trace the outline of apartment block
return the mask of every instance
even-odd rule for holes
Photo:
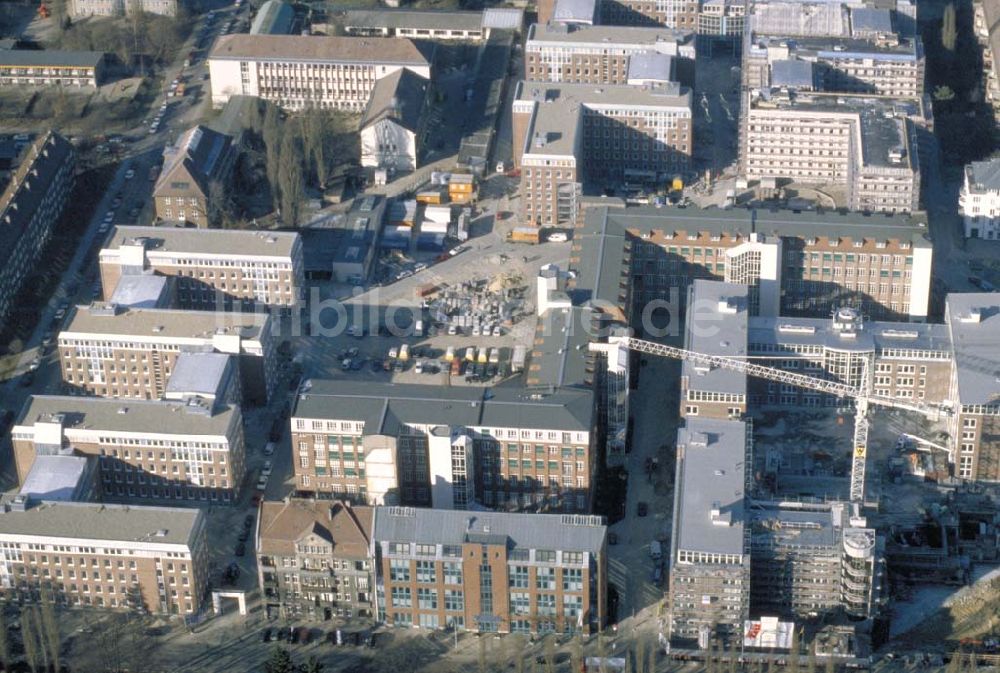
[[[877,615],[884,598],[881,587],[886,582],[884,551],[885,540],[845,503],[755,503],[749,514],[751,533],[751,614],[802,620],[821,614],[843,612],[855,619],[867,619]]]
[[[752,481],[750,432],[743,421],[687,417],[684,428],[678,429],[674,506],[668,602],[670,609],[669,638],[680,644],[702,641],[708,633],[727,635],[739,633],[750,612],[750,530],[748,524],[746,502]]]
[[[259,584],[268,616],[286,619],[330,620],[335,619],[369,621],[373,618],[375,578],[370,550],[374,509],[366,506],[353,507],[341,501],[288,498],[282,501],[266,501],[261,504],[256,533]]]
[[[148,273],[172,277],[175,283],[176,300],[181,308],[203,310],[251,309],[256,306],[291,307],[298,302],[304,283],[304,271],[302,245],[298,233],[130,226],[117,226],[99,254],[100,268],[104,301],[110,300],[121,277]]]
[[[955,405],[951,419],[950,435],[955,448],[953,460],[957,467],[956,476],[962,479],[993,482],[1000,481],[1000,384],[996,380],[994,364],[997,360],[997,339],[994,330],[1000,323],[1000,301],[995,293],[962,293],[947,295],[945,321],[954,351],[954,365],[951,373],[948,399]]]
[[[590,390],[569,388],[530,393],[518,388],[469,388],[314,379],[299,395],[291,415],[291,438],[297,492],[327,494],[356,503],[416,505],[447,509],[473,509],[476,502],[487,507],[585,512],[590,510],[594,470],[594,395]]]
[[[221,107],[234,95],[258,96],[289,110],[297,110],[311,107],[363,112],[376,81],[401,69],[408,69],[427,79],[431,78],[432,48],[403,38],[347,37],[233,34],[219,37],[208,58],[213,106]]]
[[[921,100],[809,93],[793,90],[755,90],[748,93],[741,125],[740,150],[741,172],[751,180],[772,179],[827,186],[837,190],[839,203],[854,211],[875,212],[913,212],[920,209],[920,167],[917,155],[916,129],[925,123],[925,114]]]
[[[171,17],[176,17],[178,9],[178,0],[71,0],[69,4],[70,13],[76,17],[99,16],[119,16],[132,15],[137,11]]]
[[[123,308],[114,304],[95,304],[74,308],[57,339],[63,381],[68,392],[120,398],[143,399],[163,399],[181,354],[218,353],[232,355],[238,364],[239,401],[266,403],[274,389],[277,378],[277,357],[270,316],[265,313],[217,312],[164,309]]]
[[[0,325],[6,324],[14,307],[14,302],[25,281],[31,277],[52,234],[53,228],[61,216],[72,191],[75,179],[75,152],[68,140],[53,132],[48,132],[28,147],[19,167],[12,174],[6,189],[0,197],[0,251],[0,321]]]
[[[1000,239],[1000,160],[991,159],[984,161],[971,163],[965,167],[962,186],[959,196],[959,208],[964,224],[965,238],[995,240]]]
[[[220,207],[216,201],[222,197],[215,190],[226,190],[236,159],[236,152],[231,137],[202,126],[195,126],[184,132],[174,144],[166,147],[163,154],[163,167],[153,189],[153,197],[157,219],[204,228],[219,226],[220,213],[215,211]]]
[[[691,33],[668,28],[646,28],[615,26],[593,26],[538,23],[530,26],[525,45],[525,76],[527,80],[560,83],[625,84],[629,81],[630,60],[638,55],[657,54],[686,59],[695,59],[694,39]]]
[[[163,615],[192,615],[198,611],[209,581],[209,555],[204,514],[200,509],[71,502],[39,502],[15,495],[0,504],[0,582],[4,599],[26,603],[51,600],[60,606],[134,610]]]
[[[93,457],[100,465],[101,497],[106,501],[140,502],[146,500],[232,502],[238,494],[245,474],[245,443],[242,414],[239,407],[201,404],[194,402],[155,401],[38,395],[30,397],[17,417],[11,432],[18,482],[23,484],[38,455],[73,455]]]
[[[0,49],[0,85],[9,86],[38,86],[97,87],[104,83],[105,67],[105,53],[93,51],[68,51],[25,49]]]
[[[522,170],[522,222],[533,225],[554,225],[574,222],[577,218],[581,195],[609,184],[626,180],[665,181],[688,169],[692,153],[693,131],[690,91],[672,83],[645,86],[611,85],[598,88],[584,84],[543,84],[523,82],[518,85],[513,110],[514,164]]]
[[[855,307],[871,319],[925,321],[929,310],[932,246],[926,235],[925,221],[921,217],[784,211],[673,209],[609,206],[606,198],[586,210],[574,236],[570,267],[576,274],[567,287],[571,294],[590,292],[629,315],[656,300],[685,304],[687,288],[695,277],[749,284],[751,315],[829,316],[834,309],[846,306]]]
[[[397,626],[468,630],[483,633],[593,633],[602,629],[606,618],[606,527],[601,517],[568,515],[469,512],[401,507],[378,507],[375,513],[373,543],[379,578],[376,596],[378,621]]]

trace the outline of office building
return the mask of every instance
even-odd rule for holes
[[[829,316],[836,307],[854,306],[871,319],[926,321],[929,307],[932,251],[924,220],[919,217],[782,211],[630,208],[609,206],[606,198],[594,206],[585,209],[582,224],[575,233],[570,266],[577,276],[567,284],[571,297],[588,293],[621,307],[626,314],[657,299],[685,304],[686,290],[694,277],[751,284],[752,312],[762,315]]]
[[[247,402],[265,403],[273,391],[277,376],[277,358],[269,314],[263,313],[221,313],[188,310],[124,308],[111,304],[93,304],[74,308],[57,340],[63,380],[69,392],[111,397],[141,399],[160,399],[164,396],[181,355],[214,353],[232,355],[237,359],[239,389],[237,398]]]
[[[166,147],[163,154],[163,167],[153,189],[153,196],[157,219],[203,228],[219,225],[232,171],[236,158],[236,152],[230,137],[202,126],[195,126],[184,132],[174,144]]]
[[[964,224],[964,234],[966,238],[994,240],[1000,239],[1000,160],[993,159],[971,163],[964,168],[963,182],[959,196],[959,208]]]
[[[524,10],[519,8],[490,7],[482,11],[411,10],[361,9],[346,10],[334,15],[334,19],[347,35],[365,37],[390,37],[429,40],[452,40],[487,41],[495,30],[510,30],[519,32],[523,26]]]
[[[198,612],[209,578],[209,554],[204,513],[200,509],[71,502],[39,502],[16,495],[0,504],[0,582],[4,599],[26,603],[50,600],[60,606],[134,610],[157,615],[192,615]]]
[[[838,203],[854,211],[902,213],[920,210],[920,166],[917,154],[916,130],[926,122],[922,101],[863,96],[808,93],[792,90],[755,90],[745,94],[749,97],[741,124],[740,151],[741,173],[751,180],[772,179],[822,186],[836,190]]]
[[[30,397],[17,417],[11,432],[18,482],[23,484],[38,455],[73,455],[97,458],[100,467],[101,497],[106,501],[140,502],[144,500],[231,502],[237,497],[245,472],[243,418],[239,407],[212,405],[196,402],[152,401],[41,395]]]
[[[425,78],[407,69],[400,69],[376,82],[360,122],[360,160],[362,166],[403,172],[415,170],[422,155],[425,121],[424,108],[430,91],[430,82]]]
[[[0,50],[0,85],[11,86],[45,86],[90,87],[95,88],[104,83],[105,73],[105,53],[93,51],[70,51],[23,49]]]
[[[35,271],[56,224],[62,215],[73,188],[75,177],[75,153],[71,144],[59,134],[49,132],[29,146],[20,165],[11,176],[10,181],[0,199],[0,245],[2,264],[0,268],[0,326],[7,323],[19,292]]]
[[[375,383],[340,380],[314,380],[300,393],[291,413],[291,438],[297,492],[329,494],[356,503],[413,505],[446,509],[474,509],[474,502],[487,507],[585,512],[590,510],[594,469],[594,395],[590,390],[569,388],[534,394],[518,388],[475,388]]]
[[[695,59],[694,36],[684,31],[666,28],[645,28],[614,26],[574,26],[534,24],[529,29],[525,46],[525,78],[530,81],[562,83],[613,84],[626,84],[629,78],[630,62],[636,55],[659,54],[682,59]]]
[[[221,107],[234,95],[258,96],[289,110],[298,110],[311,107],[361,112],[365,109],[376,82],[400,69],[408,69],[429,80],[431,76],[431,50],[408,39],[277,35],[232,34],[218,38],[208,58],[213,106]]]
[[[521,82],[515,95],[513,122],[514,164],[521,169],[522,223],[536,225],[565,225],[576,221],[581,195],[612,183],[630,180],[642,182],[666,181],[689,168],[692,150],[693,132],[690,91],[672,83],[638,87],[620,85],[597,88],[584,84],[548,84]]]
[[[1000,59],[1000,0],[976,0],[972,3],[974,12],[973,29],[982,50],[982,58],[984,94],[984,99],[992,108],[994,119],[1000,118]]]
[[[265,501],[261,504],[256,532],[256,547],[259,584],[267,616],[288,619],[330,620],[335,619],[372,621],[375,585],[374,566],[370,558],[373,508],[363,506],[355,507],[340,501],[287,498],[282,501]]]
[[[375,513],[373,541],[378,572],[377,620],[386,624],[476,631],[482,633],[594,633],[602,630],[606,617],[606,527],[601,516],[469,512],[403,507],[378,507]]]
[[[704,633],[727,635],[738,633],[750,613],[750,537],[748,528],[746,502],[752,479],[752,446],[747,425],[739,420],[721,420],[689,416],[677,435],[677,452],[668,602],[670,608],[669,637],[677,643],[698,642],[705,638]]]
[[[178,10],[178,0],[70,0],[69,7],[71,15],[77,17],[100,16],[119,16],[132,15],[137,11],[144,13],[161,15],[176,18]]]
[[[962,293],[947,295],[945,319],[954,353],[954,360],[947,399],[954,404],[949,429],[954,448],[952,458],[957,467],[955,476],[970,480],[995,482],[1000,480],[1000,389],[995,373],[998,358],[996,333],[992,330],[1000,323],[1000,302],[996,293]]]
[[[173,277],[176,289],[176,301],[182,309],[215,310],[249,309],[256,306],[291,307],[297,303],[304,283],[301,241],[297,233],[236,230],[209,230],[168,227],[117,226],[99,254],[103,299],[110,300],[121,276],[149,273]]]

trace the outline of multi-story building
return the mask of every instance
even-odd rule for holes
[[[703,641],[709,633],[724,635],[738,633],[749,616],[750,602],[750,529],[746,520],[746,502],[752,479],[751,440],[747,425],[739,420],[721,420],[689,416],[677,435],[676,472],[669,586],[670,638],[679,643]]]
[[[346,35],[368,37],[391,37],[430,40],[463,40],[476,41],[487,40],[496,29],[520,31],[524,21],[524,10],[519,8],[490,7],[482,11],[454,11],[405,9],[389,10],[383,8],[345,10],[334,17]]]
[[[698,18],[697,34],[701,37],[719,41],[738,42],[742,39],[745,31],[747,4],[745,0],[702,0]]]
[[[153,193],[156,215],[159,219],[203,228],[218,226],[225,192],[235,162],[236,156],[230,137],[203,126],[195,126],[184,132],[174,144],[166,147],[163,154],[163,168],[154,186]]]
[[[62,214],[74,185],[75,173],[75,152],[68,140],[50,131],[26,149],[26,154],[0,199],[0,245],[2,265],[0,269],[0,325],[5,324],[26,279],[30,278],[51,235],[54,226]]]
[[[997,380],[995,363],[998,359],[996,333],[992,330],[1000,324],[1000,301],[998,295],[990,293],[964,293],[947,295],[945,319],[954,353],[954,360],[947,399],[955,405],[951,419],[950,435],[955,448],[953,460],[956,466],[956,476],[962,479],[993,482],[1000,481],[1000,384]]]
[[[74,502],[35,502],[23,496],[14,496],[0,505],[0,598],[28,603],[49,599],[62,606],[136,610],[161,615],[191,615],[198,612],[210,577],[205,514],[198,508],[177,508]]]
[[[992,240],[1000,239],[1000,160],[992,159],[984,161],[971,163],[965,167],[963,184],[959,196],[959,206],[964,222],[965,237]]]
[[[212,230],[165,227],[119,226],[111,234],[99,254],[103,299],[110,300],[122,275],[149,273],[174,277],[179,307],[203,310],[226,310],[258,306],[291,307],[297,303],[304,284],[303,255],[300,237],[297,233],[230,230]]]
[[[851,210],[874,212],[912,212],[920,209],[920,167],[917,155],[917,126],[926,123],[921,99],[882,98],[871,96],[823,94],[771,89],[747,92],[740,136],[741,171],[747,178],[757,180],[766,178],[827,186],[840,191],[838,202]]]
[[[373,508],[363,506],[355,507],[340,501],[287,498],[282,501],[266,501],[261,504],[256,533],[259,584],[268,614],[286,619],[372,619],[374,604],[374,566],[370,558]]]
[[[855,619],[867,619],[876,616],[883,599],[881,587],[885,579],[884,539],[868,526],[864,518],[851,514],[851,508],[843,503],[773,503],[756,502],[748,512],[751,535],[751,578],[750,593],[751,613],[799,620],[822,614],[842,612]]]
[[[665,182],[689,168],[692,149],[693,130],[690,91],[672,83],[645,86],[611,85],[598,88],[584,84],[544,84],[521,82],[516,93],[513,111],[514,165],[521,169],[522,222],[534,225],[566,224],[576,221],[581,194],[611,182],[628,180]]]
[[[686,289],[694,277],[751,284],[752,314],[826,316],[841,306],[854,306],[871,319],[926,321],[929,308],[932,249],[923,219],[903,215],[868,217],[858,214],[770,211],[631,208],[609,207],[603,198],[599,205],[585,209],[582,225],[575,231],[570,263],[576,277],[569,282],[570,292],[592,292],[595,298],[622,305],[621,310],[631,316],[633,306],[643,307],[656,300],[684,303]],[[618,299],[627,287],[627,300]]]
[[[13,86],[53,86],[96,87],[103,83],[105,67],[105,53],[93,51],[68,51],[21,49],[0,50],[0,85]]]
[[[982,49],[983,79],[985,101],[991,105],[995,119],[1000,117],[1000,62],[1000,0],[977,0],[973,2],[974,14],[974,30],[978,41]]]
[[[698,29],[698,19],[701,8],[700,0],[604,0],[600,5],[600,15],[601,23],[609,25],[644,25],[669,27],[693,33]]]
[[[70,0],[70,11],[72,15],[77,17],[96,16],[131,16],[139,12],[173,17],[177,16],[178,0]]]
[[[63,380],[69,392],[121,398],[158,399],[163,397],[180,354],[210,352],[230,354],[237,358],[243,401],[267,402],[277,379],[277,356],[271,332],[271,317],[265,313],[222,313],[189,310],[122,308],[111,303],[75,307],[57,339]]]
[[[431,79],[431,57],[427,47],[404,38],[386,38],[232,34],[218,39],[208,58],[213,106],[221,107],[234,95],[258,96],[290,110],[312,107],[360,112],[364,110],[376,81],[400,69],[409,69],[427,79]]]
[[[606,616],[606,527],[601,517],[592,516],[469,512],[401,507],[376,507],[373,538],[375,564],[378,569],[377,620],[392,625],[508,633],[593,633],[602,629]]]
[[[489,507],[585,512],[590,508],[594,469],[594,394],[588,389],[565,388],[543,393],[530,393],[520,388],[477,388],[389,384],[337,380],[313,380],[297,399],[291,415],[291,440],[297,491],[328,494],[358,503],[418,505],[447,509],[472,509],[474,501]]]
[[[12,427],[12,442],[19,483],[23,483],[37,455],[77,455],[94,457],[100,464],[101,498],[110,501],[174,500],[179,501],[232,502],[239,493],[245,473],[243,417],[238,406],[188,402],[131,400],[61,396],[32,396],[25,404]]]
[[[654,54],[668,55],[676,58],[693,59],[695,55],[694,39],[690,33],[668,28],[642,28],[615,26],[569,26],[554,24],[534,24],[529,29],[525,46],[525,78],[530,81],[600,84],[625,84],[629,81],[630,61],[635,55]]]
[[[377,81],[372,91],[370,99],[359,124],[360,148],[360,162],[362,166],[400,171],[411,171],[416,169],[421,159],[427,119],[424,112],[430,89],[430,81],[406,69],[402,69]]]

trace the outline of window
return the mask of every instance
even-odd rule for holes
[[[536,550],[535,554],[535,558],[536,562],[543,563],[555,563],[556,559],[555,551],[549,550]]]
[[[446,611],[464,611],[464,593],[459,590],[450,590],[446,589],[444,592],[444,605]]]
[[[536,598],[537,603],[537,612],[538,616],[555,616],[556,612],[556,598],[555,594],[538,594]]]
[[[448,562],[443,564],[444,582],[446,584],[454,584],[461,585],[463,580],[462,577],[462,567],[460,563]]]
[[[528,588],[529,584],[529,570],[527,566],[515,566],[511,569],[509,584],[511,588]]]
[[[412,607],[412,600],[410,590],[408,587],[393,587],[391,597],[393,607]]]
[[[565,568],[562,570],[563,578],[563,591],[582,591],[582,569],[569,569]]]
[[[435,556],[436,552],[436,545],[430,544],[416,544],[416,554],[419,556]]]
[[[511,607],[511,613],[517,615],[528,615],[530,612],[530,595],[527,593],[518,593],[510,593]]]
[[[563,615],[566,617],[577,617],[582,610],[582,596],[563,595]]]
[[[410,563],[408,560],[394,559],[390,559],[390,577],[392,582],[410,582]]]
[[[434,562],[430,561],[416,561],[416,578],[418,583],[432,583],[436,582],[436,571]]]
[[[435,589],[423,588],[418,588],[418,607],[421,609],[437,609],[437,592]]]

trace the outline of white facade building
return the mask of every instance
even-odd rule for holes
[[[963,217],[965,237],[993,240],[1000,238],[1000,160],[995,159],[968,164],[964,172],[964,179],[959,198],[960,211]]]

